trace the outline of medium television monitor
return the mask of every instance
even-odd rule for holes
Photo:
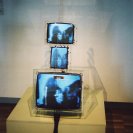
[[[62,69],[67,69],[68,67],[68,47],[51,47],[51,51],[50,62],[50,66],[51,68]]]
[[[55,111],[60,113],[62,115],[66,116],[81,115],[82,111],[82,78],[81,74],[75,73],[71,73],[53,72],[38,72],[34,75],[36,75],[35,84],[34,82],[35,88],[35,104],[36,108],[40,113],[41,111],[45,114],[52,115]]]
[[[47,43],[56,44],[73,44],[74,42],[74,25],[70,23],[61,23],[57,22],[59,23],[48,23],[47,26]]]

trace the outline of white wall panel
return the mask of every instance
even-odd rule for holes
[[[112,101],[133,102],[133,96],[132,98],[133,90],[133,69],[133,56],[132,52],[133,48],[132,42],[133,42],[133,0],[37,0],[4,0],[4,14],[0,16],[0,97],[21,97],[26,88],[32,85],[33,76],[32,73],[34,68],[46,67],[49,66],[49,60],[50,52],[49,48],[46,43],[46,23],[58,21],[69,22],[73,23],[76,27],[75,38],[75,45],[70,48],[71,53],[70,58],[71,56],[70,62],[72,67],[89,67],[93,63],[96,67],[98,71],[104,86],[107,93],[107,100]]]

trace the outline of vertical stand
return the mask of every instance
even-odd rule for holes
[[[53,133],[58,133],[58,126],[60,118],[60,114],[56,112],[54,114],[54,129]]]

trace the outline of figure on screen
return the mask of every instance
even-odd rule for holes
[[[51,68],[66,69],[67,69],[68,65],[68,48],[66,47],[52,47],[51,50],[51,63],[50,61]]]
[[[48,23],[47,28],[47,41],[48,43],[57,44],[73,44],[74,42],[74,25],[70,23]]]
[[[57,83],[56,79],[52,78],[49,78],[46,84],[47,92],[46,96],[43,97],[45,98],[44,101],[46,107],[47,105],[50,109],[51,107],[54,108],[58,108],[61,103],[63,100],[63,93],[62,95],[61,90],[57,84]]]
[[[80,80],[78,80],[76,81],[70,85],[65,88],[64,93],[64,103],[62,103],[66,106],[73,108],[75,105],[78,109],[80,105],[81,91],[80,84],[81,84]]]
[[[40,108],[41,107],[52,109],[76,109],[80,108],[81,104],[81,83],[79,75],[73,76],[65,75],[61,76],[63,75],[50,74],[52,75],[46,74],[41,74],[37,77],[39,77],[38,86],[39,91],[39,95],[37,100],[37,104]]]
[[[73,27],[70,27],[63,32],[63,37],[64,43],[71,42],[73,41]]]
[[[63,107],[68,108],[66,107],[71,108],[79,108],[80,104],[80,100],[81,88],[79,88],[80,82],[79,80],[76,81],[68,86],[65,87],[64,90],[59,87],[56,80],[54,78],[50,78],[46,84],[47,89],[47,93],[45,97],[44,95],[44,102],[46,107],[47,105],[50,109],[51,107],[54,108],[65,108]]]
[[[58,27],[59,26],[55,26],[53,29],[53,36],[52,37],[53,43],[60,43],[62,39],[62,34]]]

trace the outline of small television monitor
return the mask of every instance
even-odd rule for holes
[[[51,68],[62,69],[67,69],[68,67],[68,47],[51,47],[51,51],[50,62],[50,66]]]
[[[48,23],[47,26],[47,43],[56,44],[73,44],[74,42],[74,25],[70,23],[62,23],[57,22],[55,23]]]
[[[36,109],[39,111],[37,112],[42,112],[45,114],[51,115],[51,113],[58,112],[60,112],[60,114],[66,116],[81,115],[82,111],[82,74],[76,73],[71,73],[53,72],[49,72],[38,71],[35,75],[34,85],[35,91],[34,97]]]

